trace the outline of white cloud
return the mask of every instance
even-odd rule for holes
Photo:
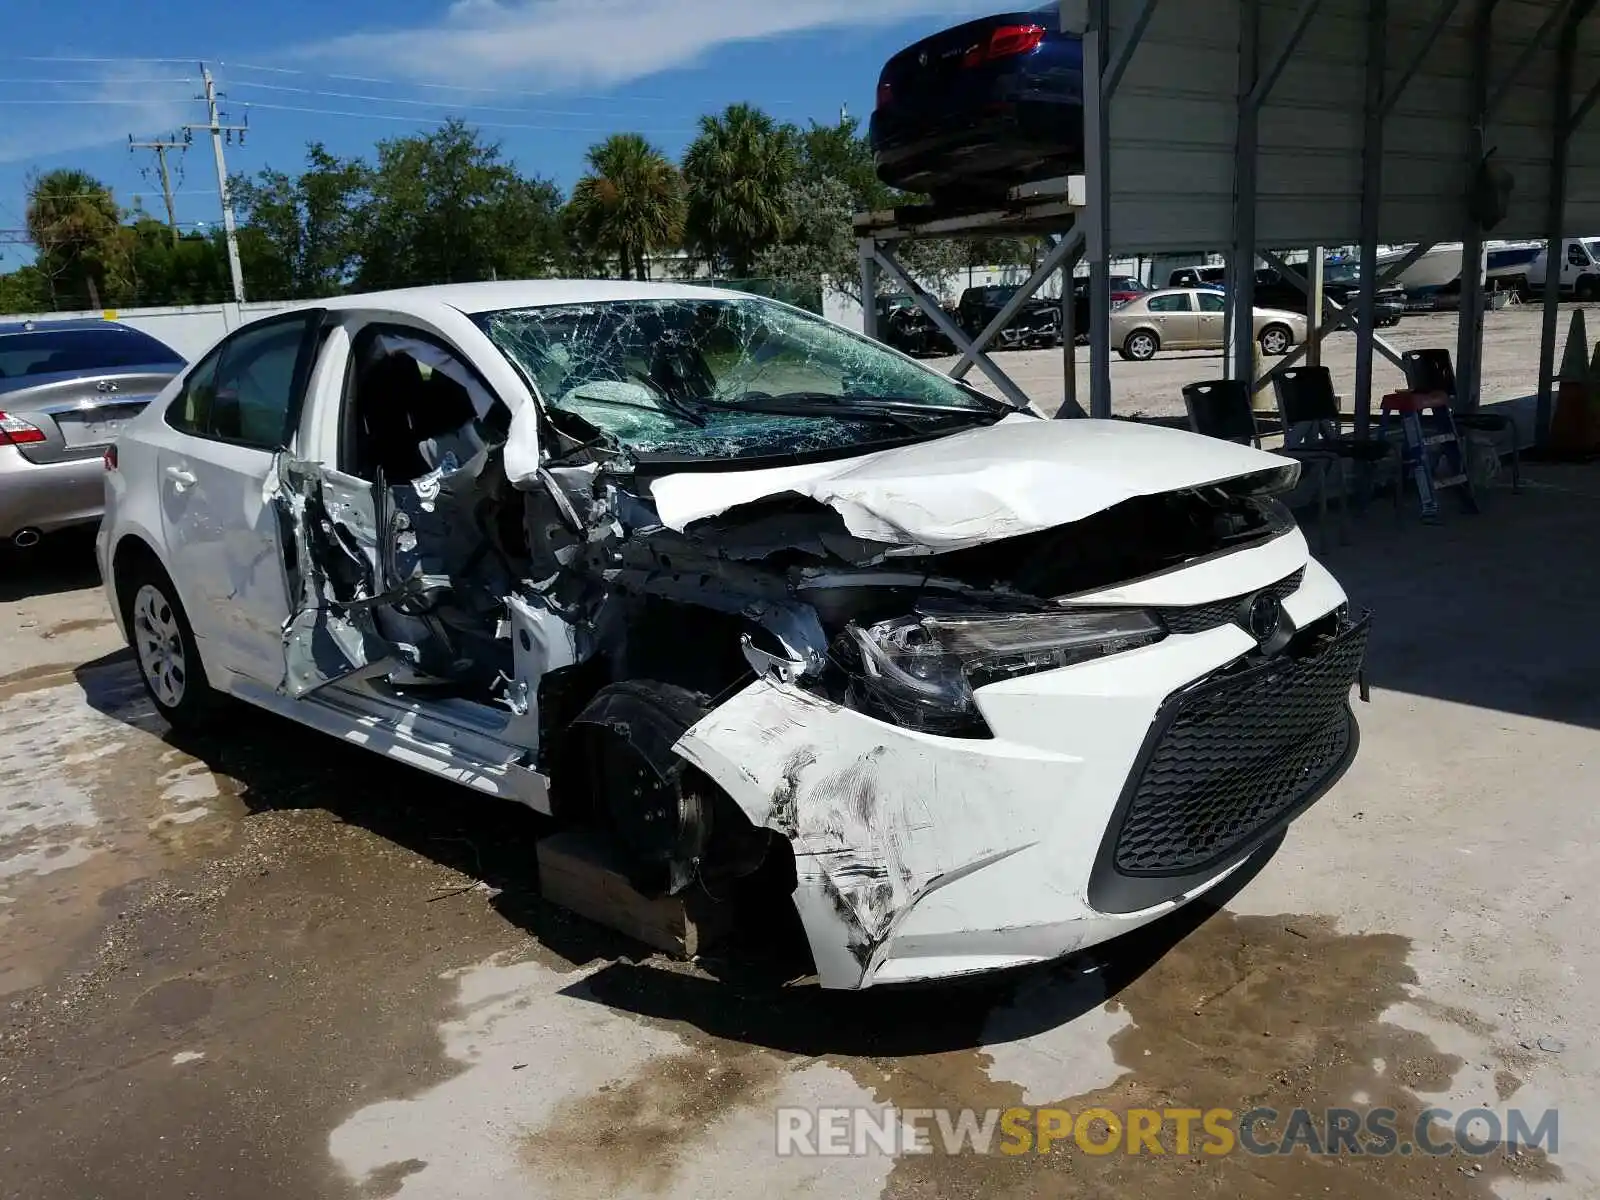
[[[514,79],[552,90],[577,86],[613,86],[698,62],[707,52],[726,45],[810,31],[871,27],[920,16],[958,19],[981,15],[997,6],[978,0],[456,0],[437,24],[406,29],[345,34],[302,48],[301,54],[325,64],[340,63],[338,70],[380,71],[409,78],[468,83]]]
[[[36,104],[9,106],[0,111],[0,163],[55,159],[63,154],[126,141],[130,133],[142,139],[153,134],[167,134],[182,121],[199,119],[198,106],[182,97],[190,85],[168,67],[157,74],[173,76],[158,83],[141,82],[151,75],[151,67],[133,67],[106,73],[96,86],[64,90],[41,87]],[[87,78],[89,69],[74,67],[74,74]]]

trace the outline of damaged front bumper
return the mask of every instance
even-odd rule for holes
[[[795,898],[824,987],[847,988],[939,978],[1048,960],[1107,940],[1151,922],[1212,887],[1335,782],[1354,754],[1355,732],[1347,698],[1365,650],[1365,623],[1344,618],[1345,593],[1314,560],[1282,609],[1296,630],[1336,629],[1293,657],[1245,667],[1259,643],[1232,623],[1071,667],[1011,679],[978,690],[976,699],[993,738],[948,738],[896,727],[770,676],[744,689],[687,732],[676,749],[724,788],[754,822],[783,832],[793,845],[798,883]]]

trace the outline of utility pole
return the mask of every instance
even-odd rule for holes
[[[174,244],[178,242],[179,234],[176,218],[174,195],[172,187],[167,157],[167,151],[175,149],[183,153],[187,148],[187,144],[181,141],[160,139],[143,142],[136,142],[130,133],[129,138],[130,152],[140,149],[153,150],[157,155],[160,179],[171,236]]]
[[[188,124],[183,127],[187,137],[197,130],[208,131],[211,137],[217,173],[225,237],[235,301],[241,304],[246,302],[234,215],[228,185],[228,180],[223,148],[224,136],[230,145],[236,132],[242,147],[248,125],[222,125],[215,82],[208,68],[200,63],[205,93],[200,97],[207,105],[207,124]]]

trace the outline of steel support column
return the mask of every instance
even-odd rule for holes
[[[1360,284],[1357,301],[1355,397],[1355,434],[1365,438],[1370,432],[1373,404],[1372,387],[1375,332],[1377,277],[1376,261],[1383,190],[1383,179],[1388,37],[1388,0],[1367,0],[1367,49],[1362,189],[1360,219]],[[1455,5],[1452,0],[1446,15]]]
[[[1062,287],[1063,403],[1056,416],[1060,418],[1084,414],[1078,396],[1076,362],[1076,348],[1077,330],[1075,298],[1075,269],[1083,254],[1083,238],[1079,236],[1061,265]]]
[[[1470,97],[1471,124],[1466,155],[1466,183],[1462,198],[1465,225],[1461,261],[1458,339],[1456,359],[1458,405],[1469,410],[1478,406],[1484,302],[1484,239],[1482,226],[1467,213],[1467,195],[1487,150],[1486,127],[1489,117],[1489,79],[1492,53],[1493,13],[1497,0],[1476,0],[1473,27]]]
[[[1085,249],[1090,269],[1089,295],[1091,360],[1090,379],[1090,416],[1103,419],[1111,416],[1109,297],[1110,210],[1109,100],[1114,82],[1107,73],[1110,56],[1109,0],[1089,0],[1087,27],[1083,35],[1083,75],[1085,160],[1087,179]]]
[[[1317,367],[1322,366],[1322,340],[1319,327],[1324,314],[1325,296],[1324,278],[1325,270],[1325,248],[1320,245],[1313,247],[1308,265],[1310,271],[1307,290],[1308,300],[1307,310],[1310,315],[1307,360],[1308,366]]]
[[[1543,304],[1538,386],[1534,436],[1537,445],[1548,443],[1553,411],[1556,342],[1559,335],[1559,265],[1562,260],[1571,132],[1588,111],[1582,105],[1576,113],[1571,109],[1578,28],[1594,4],[1589,0],[1572,11],[1558,41],[1553,101],[1551,171],[1548,189],[1546,221],[1546,283]]]
[[[863,331],[867,337],[877,339],[879,335],[878,324],[878,313],[876,301],[879,288],[879,272],[875,243],[870,239],[861,239],[858,244],[861,280],[862,288],[861,293],[863,313]]]
[[[1239,7],[1240,31],[1233,211],[1233,234],[1228,265],[1227,377],[1253,382],[1255,376],[1253,318],[1254,296],[1257,193],[1256,183],[1259,107],[1255,94],[1260,75],[1260,0],[1243,0]]]

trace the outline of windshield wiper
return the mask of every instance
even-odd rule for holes
[[[631,409],[679,419],[703,428],[708,422],[703,414],[683,403],[665,395],[658,396],[659,404],[647,404],[633,401],[583,394],[574,394],[572,398],[586,403]]]
[[[725,411],[742,411],[778,415],[876,417],[885,419],[918,416],[954,416],[968,419],[989,420],[999,415],[989,410],[965,406],[930,403],[913,397],[889,397],[847,393],[843,394],[801,391],[769,396],[748,395],[740,400],[727,400],[705,397],[698,398],[699,404]]]

